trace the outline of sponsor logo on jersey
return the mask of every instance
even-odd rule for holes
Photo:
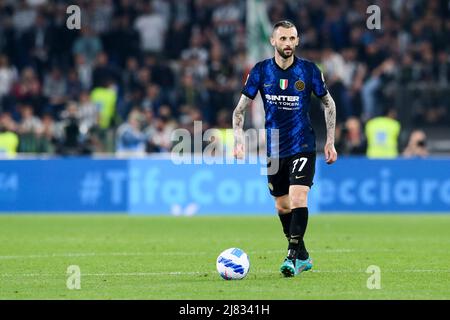
[[[305,88],[305,83],[301,80],[299,80],[295,82],[295,88],[299,91],[303,91]]]
[[[300,99],[300,97],[298,96],[278,95],[274,95],[266,94],[265,97],[268,101],[281,101],[294,102],[298,102]]]
[[[288,87],[288,79],[280,79],[279,84],[281,89],[284,90]]]
[[[265,94],[264,97],[266,100],[268,104],[277,106],[280,108],[287,110],[296,110],[299,108],[300,102],[300,98],[299,96],[279,95],[275,95]]]

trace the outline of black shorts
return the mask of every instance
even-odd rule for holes
[[[302,152],[288,157],[278,159],[279,161],[278,170],[271,175],[269,174],[270,170],[269,167],[274,167],[273,160],[269,158],[268,164],[268,184],[271,195],[277,197],[289,194],[289,185],[302,185],[310,187],[313,185],[313,180],[315,172],[316,152]]]

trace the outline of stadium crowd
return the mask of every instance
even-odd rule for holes
[[[66,155],[108,152],[139,153],[169,151],[172,145],[170,135],[175,128],[185,128],[193,133],[195,120],[203,121],[203,130],[213,127],[231,128],[231,116],[247,73],[246,0],[100,0],[94,1],[0,0],[0,148],[7,153],[45,153]],[[381,115],[384,109],[396,108],[402,127],[416,127],[430,125],[448,125],[450,118],[450,41],[450,3],[445,0],[324,1],[272,0],[267,2],[270,23],[287,18],[296,24],[302,41],[297,54],[317,63],[323,72],[329,89],[336,102],[338,110],[338,152],[346,154],[365,154],[367,141],[365,126],[368,121]],[[382,30],[368,30],[366,7],[375,3],[381,8]],[[67,7],[74,3],[81,7],[81,30],[71,30],[66,27]],[[422,130],[411,135],[412,145],[417,139],[423,146],[425,138]],[[404,155],[426,155],[408,144]],[[323,126],[323,118],[312,116],[317,126]],[[410,123],[402,123],[406,111],[411,116]],[[318,100],[314,100],[313,110],[320,110]],[[252,126],[252,115],[250,111],[247,126]]]

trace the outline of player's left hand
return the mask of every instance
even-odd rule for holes
[[[326,143],[324,149],[325,159],[327,164],[331,164],[335,162],[337,159],[337,152],[334,146],[334,144],[330,143]]]

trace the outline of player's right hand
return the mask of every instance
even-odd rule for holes
[[[234,157],[238,159],[243,159],[244,157],[244,148],[243,144],[236,144],[234,150]]]

